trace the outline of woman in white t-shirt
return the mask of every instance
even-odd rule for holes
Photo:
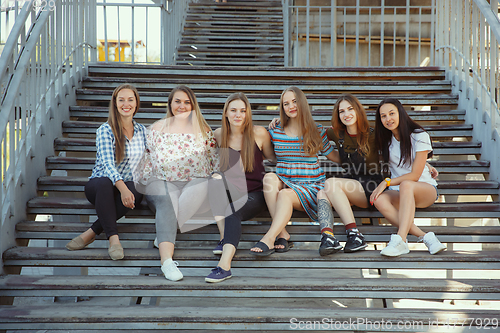
[[[428,248],[432,255],[447,249],[437,238],[433,232],[425,233],[414,224],[415,209],[430,207],[438,197],[437,184],[426,164],[427,157],[432,154],[432,147],[430,137],[422,128],[409,117],[399,100],[392,98],[386,98],[379,105],[376,112],[375,134],[378,146],[382,154],[383,162],[389,165],[391,176],[380,183],[370,197],[370,201],[384,216],[391,224],[398,227],[398,233],[391,235],[391,239],[387,247],[382,250],[381,254],[387,256],[397,256],[410,253],[406,239],[409,233],[418,237]]]

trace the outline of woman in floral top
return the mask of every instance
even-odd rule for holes
[[[195,214],[209,211],[210,207],[207,198],[207,178],[216,168],[217,161],[216,152],[216,145],[212,131],[204,119],[199,108],[196,98],[192,90],[185,86],[178,86],[172,90],[168,98],[167,113],[166,117],[153,124],[147,131],[146,153],[136,173],[136,187],[145,193],[148,204],[155,214],[157,241],[161,259],[161,268],[166,278],[176,282],[184,277],[177,267],[177,263],[172,260],[178,222],[181,232],[200,226],[191,227],[185,223]]]

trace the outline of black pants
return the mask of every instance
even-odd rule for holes
[[[226,190],[222,179],[215,179],[213,178],[209,180],[209,199],[211,208],[214,215],[225,215],[224,244],[231,244],[237,248],[241,237],[241,221],[248,220],[254,217],[267,208],[265,201],[263,192],[261,191],[252,192],[247,195],[243,195],[238,199],[233,198],[233,207],[236,207],[236,211],[233,214],[231,204],[227,204],[223,212],[220,210],[221,204],[224,200],[227,202]],[[228,186],[232,187],[230,182],[227,182]],[[230,192],[234,194],[234,190]]]
[[[121,194],[118,189],[114,186],[109,178],[105,177],[91,178],[85,186],[85,193],[86,197],[95,207],[98,219],[92,224],[91,228],[98,236],[103,230],[106,234],[107,238],[118,234],[117,224],[116,221],[125,215],[130,209],[124,206],[121,199]],[[136,191],[133,181],[124,182],[128,188],[133,194],[135,198],[135,204],[136,206],[142,201],[143,195]]]

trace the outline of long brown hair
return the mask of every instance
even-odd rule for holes
[[[369,153],[369,149],[370,150],[368,142],[370,131],[369,123],[367,117],[366,112],[362,104],[356,97],[351,94],[342,94],[337,100],[334,106],[331,121],[333,130],[338,137],[341,130],[347,132],[347,129],[340,119],[339,108],[342,101],[348,102],[353,108],[356,114],[357,120],[356,124],[357,130],[357,143],[360,150],[366,157]]]
[[[224,106],[222,117],[222,130],[221,141],[219,145],[221,149],[220,154],[220,165],[222,170],[225,170],[229,168],[229,141],[231,134],[231,129],[227,114],[229,110],[229,104],[236,100],[241,100],[245,105],[246,110],[245,115],[245,122],[242,124],[243,128],[243,139],[240,154],[245,172],[252,172],[254,169],[254,156],[255,142],[251,109],[251,106],[245,94],[241,92],[237,92],[230,95],[227,99]]]
[[[302,90],[297,87],[292,86],[287,88],[282,92],[280,100],[280,121],[284,130],[290,119],[286,114],[283,107],[283,100],[285,93],[289,92],[289,91],[294,93],[297,104],[297,119],[299,127],[302,131],[302,148],[305,153],[311,156],[316,154],[323,148],[323,142],[320,134],[311,114],[309,105],[306,97]]]
[[[171,104],[173,100],[175,93],[179,91],[186,93],[191,103],[192,111],[194,113],[197,120],[197,124],[202,134],[204,139],[207,139],[207,132],[212,132],[210,127],[204,118],[202,114],[194,92],[188,87],[184,85],[179,85],[172,90],[168,97],[167,112],[166,118],[174,117],[173,116]]]
[[[115,138],[115,148],[116,164],[120,163],[125,157],[125,136],[123,132],[123,126],[121,116],[118,111],[116,102],[117,96],[120,91],[124,89],[128,89],[133,91],[136,101],[136,108],[133,115],[136,114],[140,107],[140,101],[139,94],[137,90],[133,85],[127,84],[122,84],[113,90],[112,99],[110,100],[109,107],[108,123],[112,130],[113,134]]]

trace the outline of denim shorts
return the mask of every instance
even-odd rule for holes
[[[399,191],[399,185],[396,186],[389,186],[389,187],[385,189],[388,190],[392,190],[400,192]],[[433,185],[432,185],[436,190],[436,199],[435,199],[436,201],[439,197],[439,192],[437,186]]]

